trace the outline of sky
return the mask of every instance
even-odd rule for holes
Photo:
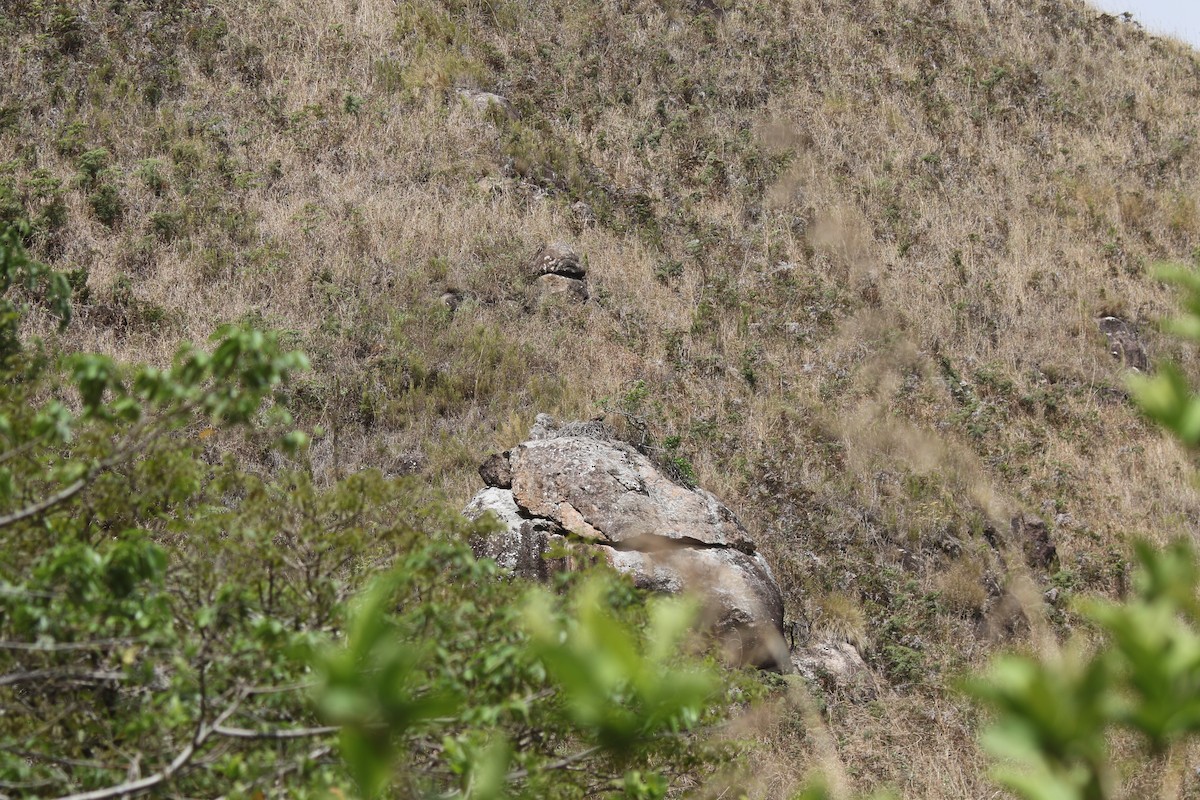
[[[1200,48],[1200,0],[1089,0],[1090,4],[1106,12],[1117,14],[1128,11],[1150,32],[1166,34],[1186,41],[1196,48]]]

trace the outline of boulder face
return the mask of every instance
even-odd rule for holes
[[[590,295],[587,282],[587,268],[585,262],[569,244],[562,242],[556,242],[542,246],[528,267],[532,278],[536,279],[543,299],[558,298],[571,302],[583,302],[589,299]]]
[[[543,298],[559,297],[572,302],[583,302],[589,299],[590,293],[584,280],[570,277],[555,273],[548,273],[538,277],[537,282]]]
[[[474,544],[478,556],[494,558],[501,567],[527,578],[545,580],[557,570],[571,567],[566,558],[552,563],[545,557],[550,547],[571,542],[579,550],[630,576],[637,587],[663,593],[693,592],[703,600],[712,629],[740,662],[782,669],[789,665],[783,638],[783,600],[771,570],[734,514],[711,493],[673,483],[633,446],[607,438],[600,423],[577,423],[561,426],[540,414],[530,439],[504,453],[490,456],[480,470],[488,487],[480,491],[463,512],[474,519],[492,511],[503,530]]]
[[[879,693],[877,680],[854,646],[844,641],[826,639],[791,653],[791,663],[795,672],[829,692],[843,693],[855,699],[871,699]]]
[[[516,502],[533,515],[550,519],[578,537],[625,545],[633,549],[662,549],[662,544],[652,541],[657,537],[700,546],[733,547],[753,554],[755,545],[731,511],[705,490],[690,490],[669,480],[644,456],[629,445],[576,435],[526,442],[510,451],[512,490]]]
[[[1147,372],[1150,365],[1147,351],[1139,335],[1137,325],[1113,316],[1103,316],[1097,322],[1099,329],[1106,336],[1111,356],[1129,369],[1140,372]]]
[[[532,274],[536,276],[553,274],[576,279],[585,279],[587,271],[582,260],[572,246],[564,242],[554,242],[543,246],[536,255],[530,265]]]

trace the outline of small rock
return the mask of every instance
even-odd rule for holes
[[[558,274],[544,274],[537,279],[544,298],[560,296],[572,301],[583,302],[589,298],[589,292],[585,281]]]
[[[389,476],[411,475],[420,472],[424,467],[427,460],[425,454],[419,451],[411,451],[396,455],[384,469],[384,473]]]
[[[459,88],[454,91],[465,104],[469,105],[482,112],[486,112],[493,108],[497,109],[511,120],[517,120],[519,116],[512,104],[504,97],[497,94],[474,89]]]
[[[512,489],[512,472],[509,459],[510,452],[506,451],[502,453],[496,453],[488,456],[478,469],[480,475],[487,487],[507,489]]]
[[[789,277],[793,274],[797,267],[795,263],[785,260],[778,262],[772,267],[762,273],[762,280],[768,281],[777,279],[781,280]]]
[[[1043,596],[1047,603],[1052,605],[1056,604],[1059,598],[1060,591],[1057,587],[1053,587],[1046,591]]]
[[[583,225],[594,225],[597,221],[594,211],[588,203],[581,200],[573,203],[571,207],[578,222]]]
[[[534,276],[556,275],[576,279],[583,279],[586,275],[586,269],[576,251],[568,244],[561,242],[557,242],[542,247],[531,264],[531,271]]]
[[[453,311],[459,307],[463,301],[465,296],[464,293],[454,289],[449,289],[442,294],[440,299],[443,305]]]
[[[785,333],[792,336],[799,336],[803,331],[801,324],[797,322],[788,322],[784,324]]]
[[[512,180],[508,178],[491,176],[489,175],[481,178],[476,182],[475,186],[478,191],[485,196],[502,195],[512,188]]]

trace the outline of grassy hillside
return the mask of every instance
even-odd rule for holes
[[[1098,320],[1112,314],[1137,327],[1152,359],[1196,360],[1153,326],[1174,300],[1150,275],[1155,260],[1200,260],[1200,56],[1075,1],[679,0],[414,0],[397,4],[340,0],[15,0],[0,19],[0,219],[34,218],[33,254],[75,275],[78,319],[64,335],[42,321],[48,340],[156,363],[226,320],[280,328],[315,364],[289,402],[300,423],[323,430],[311,449],[314,470],[324,478],[365,468],[417,474],[458,503],[480,485],[474,467],[487,452],[519,442],[538,411],[586,419],[605,409],[615,426],[640,433],[734,507],[772,561],[799,627],[854,643],[881,680],[876,697],[823,696],[828,739],[787,710],[765,726],[757,796],[782,796],[814,761],[838,759],[856,787],[890,786],[909,797],[993,797],[973,741],[974,711],[951,690],[954,677],[1004,645],[1027,646],[1031,597],[1056,589],[1042,611],[1060,636],[1075,622],[1065,602],[1075,592],[1123,593],[1129,537],[1194,534],[1197,496],[1186,454],[1135,415]],[[567,241],[588,260],[591,300],[542,299],[527,266],[545,242]],[[1039,517],[1057,546],[1057,562],[1026,565],[1006,552]],[[215,436],[208,445],[271,468],[254,444]],[[479,109],[459,96],[460,87],[499,93],[513,106]],[[449,289],[463,296],[453,311],[441,299]],[[1013,591],[1028,572],[1038,592]]]

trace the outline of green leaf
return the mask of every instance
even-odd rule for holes
[[[368,798],[377,797],[390,781],[395,754],[389,737],[377,731],[364,730],[353,726],[347,726],[339,736],[340,752],[363,795]]]

